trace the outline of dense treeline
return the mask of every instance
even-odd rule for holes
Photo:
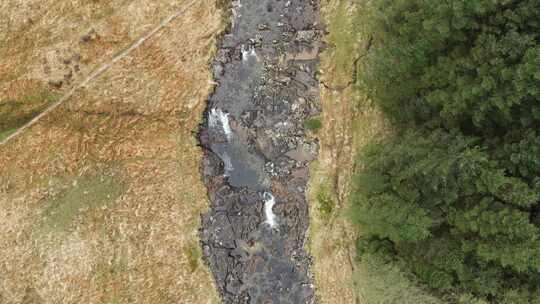
[[[398,122],[428,122],[448,128],[459,128],[465,131],[503,131],[511,124],[527,127],[537,127],[540,119],[540,94],[539,79],[540,49],[538,42],[540,31],[540,1],[474,0],[429,1],[425,0],[395,0],[391,1],[377,1],[372,17],[376,37],[384,44],[375,53],[367,83],[373,91],[380,106]]]
[[[362,169],[355,179],[357,190],[352,196],[354,220],[360,225],[363,236],[358,247],[366,255],[377,254],[388,260],[398,264],[442,298],[451,302],[470,303],[540,303],[540,0],[381,0],[373,3],[368,16],[376,43],[360,75],[372,99],[395,124],[396,134],[369,146],[358,158]]]

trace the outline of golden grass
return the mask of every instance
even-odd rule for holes
[[[0,303],[217,303],[218,299],[211,276],[201,261],[197,235],[201,213],[207,208],[206,191],[199,174],[201,153],[194,135],[212,85],[208,62],[214,51],[215,39],[221,28],[221,13],[212,0],[198,2],[182,16],[83,90],[6,145],[0,147]],[[99,62],[118,51],[182,5],[183,1],[96,1],[2,1],[4,15],[6,6],[11,13],[9,28],[19,34],[23,43],[0,49],[0,67],[11,67],[18,62],[26,64],[22,72],[1,70],[0,76],[19,74],[0,81],[0,96],[7,96],[4,89],[23,79],[45,82],[33,72],[41,55],[49,46],[68,45],[88,59],[80,74],[88,73]],[[84,27],[102,28],[102,46],[86,49],[78,43]],[[27,53],[19,55],[10,48],[30,47]],[[34,25],[25,24],[18,16],[32,18]]]
[[[332,1],[327,0],[322,2],[323,17],[330,33],[326,38],[331,47],[322,56],[321,66],[323,87],[322,88],[323,126],[318,135],[321,144],[319,159],[312,165],[309,198],[311,206],[310,249],[315,261],[313,269],[316,279],[317,295],[321,303],[365,303],[354,278],[357,270],[355,258],[357,229],[350,224],[344,214],[348,207],[348,197],[356,152],[373,138],[386,132],[388,126],[381,114],[371,104],[361,90],[351,85],[355,73],[354,64],[356,57],[362,53],[368,39],[366,35],[360,31],[354,17],[357,10],[361,9],[355,1],[346,0]]]
[[[119,0],[106,1],[98,0],[8,0],[0,2],[0,106],[11,103],[25,103],[25,96],[47,91],[51,94],[60,95],[66,92],[102,63],[107,61],[150,29],[179,8],[184,1],[179,0],[159,1],[151,1],[137,0],[133,1]],[[33,112],[39,112],[46,107],[47,103],[32,103]]]

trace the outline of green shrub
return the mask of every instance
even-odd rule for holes
[[[305,121],[304,126],[307,130],[316,131],[322,128],[322,121],[318,118],[312,118]]]
[[[325,188],[323,188],[318,192],[317,196],[317,200],[319,204],[319,210],[321,214],[325,217],[328,217],[333,212],[334,208],[334,202],[332,198],[328,192]]]

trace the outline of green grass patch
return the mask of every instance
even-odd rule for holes
[[[80,180],[54,197],[45,202],[45,206],[43,224],[43,228],[48,231],[64,231],[68,230],[76,218],[82,215],[86,212],[97,209],[113,202],[124,192],[124,187],[116,178],[106,175],[100,175],[89,178],[84,178]]]
[[[26,95],[17,100],[9,100],[0,102],[0,140],[8,136],[43,111],[49,105],[59,100],[60,96],[57,94],[48,90],[40,90],[40,91]]]
[[[326,189],[326,188],[322,187],[319,191],[317,195],[317,200],[319,204],[319,210],[323,217],[328,217],[332,214],[333,210],[334,212],[335,204],[330,195]]]
[[[28,94],[21,98],[21,101],[24,103],[45,104],[48,104],[53,103],[59,100],[60,96],[60,95],[55,93],[48,90],[42,90],[34,94]]]
[[[354,74],[356,67],[352,64],[358,53],[358,42],[363,34],[360,30],[362,27],[360,16],[358,9],[351,10],[349,2],[345,1],[340,1],[337,7],[328,18],[329,34],[327,37],[328,41],[334,46],[333,50],[335,53],[333,57],[335,64],[338,78],[342,78],[347,79]]]
[[[196,271],[199,265],[199,261],[202,257],[202,253],[200,247],[196,244],[192,244],[183,249],[185,250],[185,254],[188,260],[188,263],[190,271],[192,272]]]
[[[311,118],[307,120],[306,120],[304,124],[304,127],[308,130],[312,131],[316,131],[322,128],[322,120],[321,122],[320,118]]]
[[[443,304],[443,302],[430,294],[425,290],[412,278],[407,273],[402,271],[401,267],[392,261],[387,260],[375,254],[366,254],[362,256],[358,267],[357,276],[359,291],[366,303],[389,303],[412,304]]]
[[[9,129],[4,131],[0,131],[0,142],[7,138],[8,137],[15,132],[16,132],[17,128],[11,128],[13,129]]]

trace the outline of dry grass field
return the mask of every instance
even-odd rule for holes
[[[348,207],[348,197],[356,152],[373,138],[387,132],[388,125],[359,88],[353,86],[356,72],[355,61],[365,52],[370,39],[368,35],[360,31],[361,24],[356,23],[355,15],[361,8],[357,1],[343,0],[335,1],[323,0],[322,4],[324,21],[330,34],[326,38],[329,48],[322,56],[322,90],[323,126],[317,135],[321,143],[319,160],[312,165],[309,197],[311,205],[310,250],[314,257],[314,267],[318,296],[323,304],[351,304],[355,303],[370,304],[364,299],[356,277],[364,277],[357,265],[355,254],[357,233],[346,218],[345,213]]]
[[[206,209],[206,191],[199,175],[201,153],[193,133],[201,119],[207,97],[213,86],[207,64],[213,54],[216,36],[222,28],[221,13],[213,0],[196,1],[186,12],[128,56],[27,130],[0,147],[0,303],[218,303],[218,298],[210,274],[202,262],[197,236],[200,213]],[[74,86],[97,67],[106,62],[189,1],[8,0],[0,2],[0,137],[21,124]]]
[[[61,96],[97,67],[108,60],[182,6],[185,1],[177,0],[144,1],[140,0],[131,1],[121,0],[104,1],[100,0],[63,0],[59,1],[47,0],[0,0],[0,136],[19,126]]]

